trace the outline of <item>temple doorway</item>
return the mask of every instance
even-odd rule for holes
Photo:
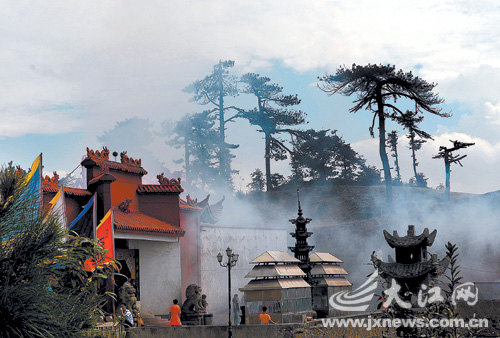
[[[137,300],[140,300],[140,281],[139,258],[139,249],[130,249],[118,248],[115,249],[116,257],[117,261],[121,264],[121,268],[119,273],[125,276],[116,276],[115,280],[116,286],[116,290],[119,290],[129,278],[131,283],[136,290],[136,294]]]

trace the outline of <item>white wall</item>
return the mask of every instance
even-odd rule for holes
[[[180,245],[177,237],[174,242],[170,242],[146,240],[129,240],[129,249],[139,249],[140,290],[140,302],[142,311],[155,314],[167,314],[173,299],[177,299],[181,300],[181,278],[180,255]]]
[[[269,250],[280,251],[287,251],[287,240],[288,232],[284,229],[247,228],[229,227],[202,226],[200,235],[201,249],[201,282],[202,292],[207,295],[207,299],[209,304],[208,312],[214,313],[214,324],[218,324],[227,323],[228,299],[228,292],[227,269],[220,266],[216,258],[218,251],[224,255],[224,259],[228,260],[225,251],[228,246],[232,248],[234,253],[239,254],[239,260],[236,265],[232,270],[232,292],[231,299],[236,292],[240,298],[244,294],[237,289],[244,287],[251,280],[243,278],[253,267],[249,262],[264,252]]]

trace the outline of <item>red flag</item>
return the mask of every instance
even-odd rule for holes
[[[95,262],[89,257],[84,263],[85,270],[89,271],[93,271],[96,267],[109,263],[114,257],[114,235],[112,217],[112,212],[110,209],[107,214],[103,218],[99,224],[96,228],[96,237],[101,245],[104,249],[108,250],[105,257],[101,257],[97,259],[97,262]]]

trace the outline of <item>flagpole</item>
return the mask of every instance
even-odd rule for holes
[[[114,216],[112,208],[111,210],[111,225],[112,241],[113,245],[112,246],[112,251],[113,259],[115,259],[115,250],[114,233]]]
[[[41,151],[40,156],[40,165],[39,190],[38,195],[39,210],[40,214],[43,214],[43,154]]]
[[[62,217],[64,224],[64,229],[67,230],[68,230],[68,221],[67,219],[66,208],[65,193],[64,186],[61,186],[61,191],[62,205],[63,213]]]
[[[96,239],[97,239],[96,231],[97,221],[97,207],[96,198],[96,194],[95,192],[92,198],[93,198],[93,238]]]
[[[111,220],[111,224],[112,244],[112,251],[113,259],[115,259],[116,258],[115,253],[114,233],[114,218],[113,211],[111,208],[111,216],[110,214]],[[110,278],[111,277],[112,290],[113,294],[115,291],[115,287],[114,289],[115,284],[114,277],[114,273],[112,270]],[[115,300],[112,296],[112,306],[113,316],[113,320],[115,320],[115,313],[116,309]]]

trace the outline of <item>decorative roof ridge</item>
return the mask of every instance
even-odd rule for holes
[[[174,185],[181,186],[181,179],[180,177],[176,179],[169,179],[164,176],[164,173],[162,173],[156,176],[161,186],[162,185]]]
[[[93,150],[88,147],[87,148],[87,156],[88,158],[105,160],[109,160],[109,150],[105,145],[101,151],[97,150]]]
[[[128,164],[134,166],[141,167],[141,162],[143,161],[139,158],[140,159],[133,159],[133,158],[126,155],[127,153],[127,151],[122,151],[120,154],[121,163],[124,164]]]
[[[89,167],[97,166],[98,167],[105,168],[137,174],[144,175],[148,173],[141,165],[141,159],[134,159],[127,156],[125,151],[121,153],[121,162],[113,161],[109,159],[109,149],[104,146],[102,151],[95,151],[87,147],[87,157],[81,162],[82,166]],[[115,152],[112,154],[116,157],[119,153]]]

